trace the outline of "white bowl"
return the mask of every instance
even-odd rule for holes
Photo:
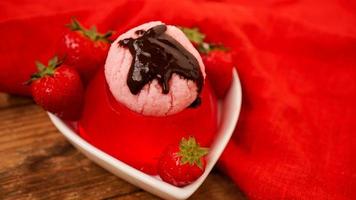
[[[242,95],[240,81],[236,70],[234,68],[233,73],[233,79],[232,84],[225,98],[220,102],[219,113],[220,122],[218,131],[213,143],[207,156],[207,163],[205,171],[201,177],[191,184],[182,188],[174,186],[163,181],[157,176],[152,176],[144,173],[107,154],[89,143],[83,139],[77,134],[59,118],[49,112],[48,114],[51,120],[58,129],[69,141],[71,143],[91,160],[121,178],[147,191],[165,199],[186,199],[192,195],[196,191],[206,178],[219,158],[225,148],[233,133],[237,122],[241,107]]]

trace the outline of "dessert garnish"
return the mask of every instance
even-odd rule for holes
[[[201,147],[194,137],[185,138],[183,137],[179,144],[175,144],[168,146],[166,150],[162,154],[160,159],[158,163],[158,173],[161,178],[165,181],[179,187],[187,185],[191,183],[201,176],[205,170],[206,162],[205,157],[208,153],[208,148]]]
[[[209,78],[211,82],[216,95],[220,98],[224,97],[230,87],[232,79],[232,70],[234,66],[233,55],[229,48],[227,48],[223,45],[218,43],[213,43],[205,41],[205,34],[200,31],[197,27],[190,28],[186,27],[180,27],[180,28],[194,45],[202,55],[202,58],[206,68],[207,73],[209,74]]]
[[[81,76],[84,83],[88,83],[94,75],[98,68],[102,67],[104,65],[105,61],[111,42],[110,38],[112,34],[111,30],[105,33],[99,33],[94,25],[88,29],[81,25],[77,20],[73,18],[70,24],[67,25],[68,28],[65,32],[60,39],[56,52],[60,59],[66,64],[71,66],[75,68]]]
[[[57,115],[57,116],[67,120],[78,120],[81,114],[84,95],[84,90],[80,76],[74,68],[60,62],[56,56],[49,61],[47,66],[39,62],[36,62],[38,72],[33,74],[28,82],[31,87],[31,91],[33,98],[36,103],[44,108],[44,109]]]

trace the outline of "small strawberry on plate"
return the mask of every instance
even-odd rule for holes
[[[215,93],[219,98],[223,98],[226,94],[231,85],[232,77],[232,70],[234,66],[233,61],[233,57],[231,52],[221,44],[217,44],[204,42],[205,36],[198,28],[191,28],[181,27],[181,29],[202,55],[202,57],[207,73],[208,77],[212,84]]]
[[[94,26],[89,29],[84,28],[77,20],[73,19],[71,23],[67,25],[69,29],[63,36],[60,41],[57,52],[59,56],[64,62],[64,63],[73,67],[78,71],[82,78],[86,84],[93,76],[99,67],[103,65],[105,61],[110,44],[110,39],[112,32],[110,31],[104,34],[98,33],[95,26]]]
[[[55,114],[61,118],[67,120],[79,120],[81,112],[84,94],[84,89],[79,75],[75,69],[69,66],[64,64],[60,64],[57,57],[55,57],[49,61],[47,66],[39,62],[35,62],[39,71],[31,76],[31,78],[28,83],[31,87],[31,91],[33,98],[35,102],[46,110]]]
[[[181,187],[190,184],[202,175],[204,171],[206,166],[206,162],[205,157],[208,153],[208,149],[204,148],[199,145],[194,137],[190,137],[187,139],[183,137],[179,144],[170,145],[162,154],[158,162],[158,174],[164,181],[177,186]]]

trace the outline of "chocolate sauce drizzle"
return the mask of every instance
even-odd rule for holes
[[[194,81],[198,88],[198,93],[200,93],[203,85],[204,79],[197,59],[178,42],[170,36],[164,33],[167,29],[166,25],[158,25],[146,31],[142,30],[139,30],[134,33],[141,36],[136,39],[130,38],[124,39],[119,41],[119,45],[123,47],[127,47],[133,56],[133,60],[127,78],[127,84],[132,94],[137,95],[145,85],[155,79],[157,79],[162,88],[162,94],[169,94],[169,81],[171,78],[173,73],[175,73],[186,79]]]

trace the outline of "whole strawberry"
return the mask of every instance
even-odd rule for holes
[[[104,65],[107,54],[110,44],[109,38],[112,34],[112,32],[108,32],[104,34],[98,33],[95,26],[94,26],[89,29],[84,28],[77,20],[73,19],[71,23],[67,25],[70,29],[64,34],[59,43],[57,52],[59,56],[64,63],[73,67],[77,70],[83,79],[84,83],[88,83],[95,73],[100,66]]]
[[[83,86],[79,75],[74,68],[68,66],[64,64],[60,65],[58,62],[58,58],[56,56],[48,62],[48,67],[39,62],[35,62],[39,71],[31,76],[30,84],[31,86],[31,91],[34,101],[41,106],[46,110],[53,113],[62,118],[66,120],[76,120],[80,118],[82,107],[84,92]]]
[[[158,165],[158,173],[162,180],[171,184],[181,187],[190,184],[202,175],[205,169],[206,163],[205,156],[208,152],[208,148],[203,148],[199,146],[194,137],[190,137],[187,139],[183,138],[179,144],[171,145],[163,152],[159,160]]]
[[[203,62],[206,68],[206,71],[215,93],[219,98],[223,98],[226,94],[231,85],[232,77],[232,70],[234,66],[233,61],[233,57],[231,52],[221,44],[217,44],[204,42],[205,36],[198,28],[191,28],[181,27],[181,29],[189,39],[196,47],[202,56]]]

